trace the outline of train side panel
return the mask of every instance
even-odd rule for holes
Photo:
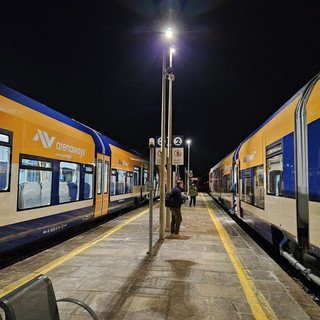
[[[320,160],[320,74],[318,74],[251,135],[242,142],[237,149],[233,160],[235,169],[239,171],[239,175],[233,174],[233,183],[238,184],[235,189],[238,194],[234,206],[230,212],[236,213],[240,210],[241,214],[237,214],[241,219],[271,243],[276,251],[295,265],[299,264],[299,268],[308,278],[320,285]],[[217,168],[218,164],[212,168]]]
[[[0,83],[0,254],[48,236],[62,232],[73,226],[84,224],[93,219],[133,206],[137,206],[148,198],[147,182],[149,175],[149,162],[136,152],[124,147],[93,129],[72,119],[5,86]],[[158,185],[158,174],[153,184]]]
[[[44,206],[39,202],[38,206],[33,206],[35,209],[25,211],[19,210],[19,197],[22,196],[24,187],[27,187],[28,181],[28,177],[23,174],[20,165],[23,157],[31,162],[32,157],[47,159],[50,161],[56,160],[64,162],[87,164],[93,165],[94,161],[94,145],[90,136],[80,131],[63,124],[56,120],[49,118],[6,98],[1,95],[0,100],[1,105],[0,114],[1,123],[0,127],[12,133],[12,159],[9,186],[2,185],[2,191],[0,194],[0,224],[4,225],[34,219],[41,217],[55,214],[68,209],[71,202],[65,202],[58,206]],[[77,204],[78,208],[92,206],[93,200],[91,199]],[[4,164],[2,160],[1,175],[4,175],[7,169]],[[71,134],[65,135],[66,130]],[[3,190],[10,187],[10,190]],[[42,174],[50,174],[46,172]],[[74,202],[72,205],[74,209]]]
[[[1,253],[26,243],[63,230],[93,218],[93,193],[94,151],[95,147],[92,138],[87,134],[70,126],[1,95],[0,100],[0,234]]]
[[[308,155],[309,177],[309,228],[310,246],[320,257],[320,84],[318,80],[309,98],[306,109],[308,126]]]
[[[148,163],[137,154],[129,152],[118,147],[110,144],[111,152],[111,165],[110,188],[110,206],[109,211],[113,211],[122,208],[130,206],[137,207],[147,196],[146,183],[147,183],[149,172]]]
[[[290,159],[289,163],[293,160],[292,135],[294,124],[293,114],[300,96],[296,96],[285,108],[275,114],[270,121],[269,121],[243,143],[239,152],[239,159],[241,174],[241,206],[243,214],[243,219],[254,229],[272,243],[272,228],[275,227],[280,230],[284,230],[287,235],[294,239],[297,237],[297,229],[295,200],[285,195],[283,179],[286,175],[284,173],[288,168],[284,161]],[[291,197],[292,195],[292,186],[291,188]]]
[[[231,182],[231,176],[232,166],[233,152],[226,157],[221,161],[219,169],[220,169],[220,184],[219,182],[220,188],[219,186],[220,192],[220,202],[228,209],[230,209],[232,205],[231,192],[230,194]]]
[[[210,169],[209,176],[209,190],[210,194],[215,200],[219,202],[225,207],[229,209],[232,201],[230,193],[231,181],[232,161],[234,152],[232,152],[213,167]]]

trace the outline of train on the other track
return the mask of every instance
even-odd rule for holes
[[[272,245],[278,254],[284,257],[310,280],[320,286],[320,72],[304,86],[285,104],[229,154],[211,168],[209,175],[209,183],[210,193],[214,199],[258,233]]]
[[[8,252],[22,246],[65,231],[71,227],[86,223],[130,207],[136,207],[147,200],[152,189],[155,199],[158,195],[158,173],[155,167],[154,181],[147,181],[150,173],[149,161],[139,153],[126,147],[91,128],[72,119],[1,84],[0,89],[0,254]]]

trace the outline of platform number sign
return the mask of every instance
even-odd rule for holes
[[[157,165],[161,165],[161,145],[162,141],[161,136],[156,136],[155,142],[156,140],[155,156],[155,164]]]
[[[173,147],[181,147],[183,144],[183,138],[180,136],[174,136],[173,139]]]
[[[184,163],[184,150],[183,148],[184,144],[184,140],[183,136],[179,135],[173,135],[172,138],[172,165],[183,165]],[[161,162],[161,147],[162,141],[161,136],[156,136],[156,144],[155,153],[156,151],[155,158],[155,164],[160,166]],[[167,143],[166,146],[167,148]]]
[[[183,165],[184,163],[184,137],[180,135],[174,135],[172,138],[172,165]]]
[[[161,147],[161,142],[162,138],[160,137],[156,137],[156,145],[157,147]]]

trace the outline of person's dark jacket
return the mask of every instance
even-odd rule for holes
[[[176,185],[172,190],[172,194],[174,199],[174,204],[171,206],[174,208],[180,208],[181,206],[184,202],[184,198],[185,198],[183,194],[182,193],[181,189]]]

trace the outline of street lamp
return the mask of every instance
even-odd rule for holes
[[[165,222],[164,224],[165,216],[165,195],[166,191],[165,186],[165,176],[166,156],[167,158],[166,151],[166,86],[167,72],[166,65],[167,49],[163,49],[162,75],[162,100],[161,123],[161,151],[160,174],[160,204],[159,225],[160,223],[159,232],[159,238],[164,240],[165,232]],[[172,38],[173,34],[171,28],[168,28],[165,33],[167,38]],[[169,71],[172,70],[172,65],[171,68]]]
[[[168,105],[168,148],[167,171],[167,185],[168,191],[172,189],[172,134],[172,82],[173,82],[175,78],[173,72],[172,60],[172,56],[175,51],[175,47],[171,45],[169,51],[169,66],[166,70],[167,76],[167,78],[169,82]],[[171,216],[169,208],[167,208],[166,215],[166,229],[169,230],[171,221]]]
[[[165,176],[166,154],[166,120],[165,122],[166,116],[166,59],[166,51],[164,48],[163,52],[162,75],[162,101],[161,124],[161,151],[160,174],[160,208],[159,213],[160,211],[159,218],[159,239],[164,239],[165,234],[164,225],[165,225],[164,221],[165,215],[164,217],[165,207]]]
[[[189,191],[190,175],[190,150],[191,140],[189,139],[187,140],[186,141],[188,148],[188,157],[187,172],[187,189],[186,191],[188,196]]]

